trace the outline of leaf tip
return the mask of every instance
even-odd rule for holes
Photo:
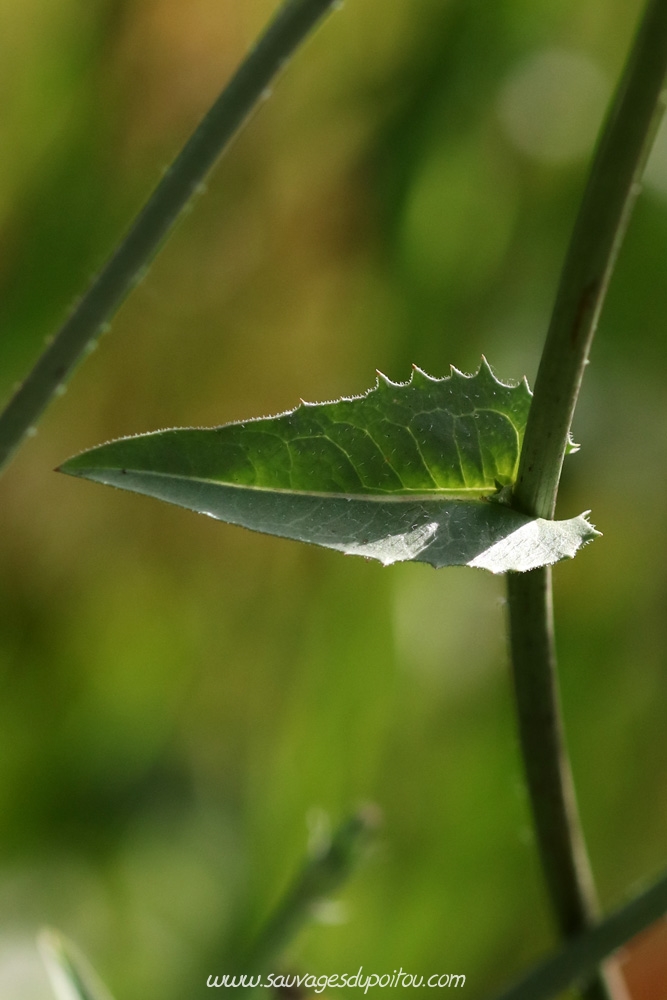
[[[585,537],[584,542],[588,542],[597,537],[602,537],[603,533],[600,531],[588,520],[591,510],[587,510],[582,513],[580,517],[587,530],[587,537]]]
[[[77,477],[81,477],[82,474],[77,465],[77,460],[78,456],[75,456],[64,461],[54,469],[55,472]]]

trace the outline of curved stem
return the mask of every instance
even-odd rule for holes
[[[553,518],[560,475],[573,416],[591,344],[616,258],[640,187],[642,172],[664,109],[662,92],[667,68],[667,1],[650,0],[614,99],[598,145],[566,257],[536,381],[524,439],[513,503],[520,509],[540,517]]]
[[[650,0],[602,133],[567,254],[535,386],[514,494],[514,505],[527,513],[553,519],[561,470],[572,419],[591,344],[612,271],[639,187],[639,180],[662,113],[661,93],[667,69],[667,0]],[[508,574],[511,651],[521,744],[545,877],[561,933],[569,938],[591,925],[597,909],[594,886],[579,821],[570,767],[565,747],[557,687],[550,572],[544,568],[521,576]],[[611,984],[611,974],[601,973],[585,990],[587,1000],[624,996],[623,983]]]
[[[130,290],[137,284],[176,221],[218,158],[261,99],[268,86],[294,52],[327,11],[336,6],[336,0],[289,0],[279,10],[276,16],[194,132],[141,211],[127,234],[35,365],[0,416],[0,469],[7,463],[27,433],[119,307]]]

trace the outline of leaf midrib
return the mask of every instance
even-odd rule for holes
[[[440,500],[474,501],[493,496],[493,488],[470,488],[451,491],[440,489],[428,492],[356,493],[339,493],[327,491],[313,491],[233,483],[222,480],[148,470],[123,469],[106,467],[106,472],[115,472],[121,475],[131,473],[137,476],[149,476],[169,480],[176,480],[191,483],[200,483],[245,491],[259,492],[292,496],[309,496],[317,498],[331,498],[351,500],[361,500],[375,502],[412,502]],[[74,473],[82,477],[104,473],[105,467],[92,467],[78,470]]]

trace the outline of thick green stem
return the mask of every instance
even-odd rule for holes
[[[538,373],[524,441],[514,499],[515,506],[527,513],[553,519],[561,470],[572,419],[591,344],[612,271],[639,187],[639,180],[663,110],[661,96],[667,68],[667,0],[650,0],[602,133],[571,240]],[[572,937],[590,926],[596,912],[595,891],[577,813],[571,773],[565,748],[557,688],[551,601],[551,578],[548,570],[537,570],[521,576],[508,575],[511,650],[521,743],[544,872],[561,933]],[[602,974],[585,991],[586,1000],[625,996],[623,984],[612,985],[610,976]]]
[[[640,185],[642,172],[663,112],[663,89],[667,64],[667,1],[651,0],[641,25],[617,91],[596,152],[562,272],[556,300],[534,388],[534,398],[529,415],[514,494],[515,505],[527,513],[546,518],[554,518],[558,485],[572,420],[590,348],[611,275]]]
[[[574,937],[595,923],[598,913],[597,898],[579,819],[572,775],[565,744],[558,690],[553,625],[551,569],[547,567],[524,574],[508,574],[508,592],[510,612],[510,643],[521,749],[531,801],[542,868],[560,932],[566,938]],[[625,1000],[625,991],[614,968],[610,968],[593,980],[584,990],[585,1000]]]
[[[573,783],[565,748],[556,678],[556,667],[553,631],[551,572],[549,566],[524,574],[510,574],[507,579],[512,610],[510,621],[510,638],[515,670],[515,687],[517,710],[522,723],[520,729],[521,745],[529,787],[540,805],[534,810],[538,844],[544,873],[563,935],[569,936],[578,933],[584,924],[598,916],[594,889],[579,826]]]
[[[280,9],[274,19],[204,118],[166,173],[125,237],[41,356],[0,417],[0,469],[5,465],[48,404],[119,307],[130,290],[137,284],[179,216],[199,187],[218,158],[261,99],[276,75],[325,13],[337,5],[337,0],[289,0]]]

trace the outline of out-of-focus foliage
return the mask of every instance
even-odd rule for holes
[[[106,492],[51,472],[67,456],[111,437],[173,425],[209,425],[287,409],[298,401],[364,391],[376,367],[398,380],[412,361],[438,376],[452,363],[471,371],[482,352],[505,375],[532,379],[598,116],[627,49],[639,6],[622,0],[475,0],[348,0],[304,50],[229,154],[151,272],[0,483],[0,840],[0,994],[23,1000],[50,996],[31,941],[39,924],[55,924],[82,946],[118,999],[203,997],[208,973],[224,972],[231,947],[261,923],[291,879],[307,839],[366,799],[378,803],[386,817],[380,849],[321,921],[294,941],[287,966],[308,971],[464,972],[471,1000],[499,985],[553,942],[524,797],[505,654],[501,581],[470,570],[371,564],[229,527],[141,498]],[[605,308],[575,424],[582,451],[568,463],[558,515],[566,518],[589,505],[606,536],[555,575],[564,704],[583,819],[603,901],[614,904],[634,881],[664,864],[667,752],[664,741],[667,435],[665,431],[667,159],[660,139]],[[26,0],[0,5],[0,392],[6,395],[104,257],[273,9],[266,0],[96,0]]]
[[[113,1000],[88,962],[75,946],[56,932],[50,930],[46,930],[40,933],[38,941],[39,949],[57,1000]]]

